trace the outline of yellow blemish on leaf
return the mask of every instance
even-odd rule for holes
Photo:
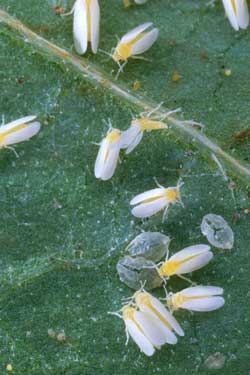
[[[6,369],[8,372],[12,372],[13,370],[13,368],[11,364],[7,364]]]
[[[232,72],[231,69],[225,69],[224,71],[224,75],[227,77],[231,76]]]
[[[178,82],[180,79],[180,75],[178,71],[176,70],[175,70],[172,75],[172,81],[174,82]]]
[[[131,6],[131,4],[130,0],[123,0],[123,4],[125,8],[127,8]]]
[[[137,80],[136,81],[135,80],[133,84],[133,88],[136,92],[137,91],[141,88],[141,85],[139,81]]]

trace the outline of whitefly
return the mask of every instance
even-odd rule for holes
[[[234,242],[234,234],[232,230],[224,218],[221,216],[213,214],[206,214],[203,218],[201,225],[201,231],[203,235],[207,237],[208,242],[212,245],[217,248],[228,249],[232,249]]]
[[[117,264],[117,271],[119,275],[120,280],[126,285],[132,289],[136,290],[140,289],[143,284],[148,291],[161,286],[163,281],[158,272],[153,262],[142,257],[138,257],[134,258],[130,256],[126,255],[126,256],[120,259]]]
[[[143,232],[134,238],[129,244],[126,249],[131,257],[142,257],[153,262],[158,262],[167,255],[169,249],[170,239],[169,237],[161,233],[157,232]]]

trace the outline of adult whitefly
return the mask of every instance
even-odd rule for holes
[[[38,121],[34,121],[36,118],[36,116],[32,115],[31,116],[27,116],[11,122],[7,124],[0,126],[0,148],[10,148],[9,146],[28,140],[34,136],[39,132],[41,126]]]
[[[167,302],[168,306],[173,310],[184,309],[192,311],[205,312],[213,311],[220,308],[224,305],[225,301],[222,296],[223,292],[223,288],[212,286],[195,286],[184,289],[179,292],[168,295]]]
[[[194,245],[187,247],[180,251],[176,253],[160,265],[159,270],[159,275],[164,278],[168,278],[174,275],[181,275],[192,272],[201,268],[208,264],[213,257],[213,253],[210,250],[210,246],[203,244],[197,244],[199,245]]]
[[[120,141],[121,131],[118,129],[111,128],[105,138],[101,141],[100,145],[95,164],[94,171],[95,177],[104,181],[108,180],[112,177],[115,172],[116,167],[118,162],[120,149]]]
[[[136,196],[130,201],[130,205],[135,206],[132,210],[132,214],[136,217],[141,218],[146,218],[151,216],[163,210],[164,210],[163,221],[166,216],[167,211],[170,205],[178,203],[182,205],[181,195],[180,191],[181,183],[174,187],[170,187],[166,188],[159,185],[159,187],[145,192],[140,194]]]

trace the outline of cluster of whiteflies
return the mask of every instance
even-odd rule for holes
[[[73,23],[73,30],[74,42],[76,50],[81,55],[85,53],[90,42],[92,51],[92,52],[96,54],[98,50],[100,34],[100,9],[98,0],[76,0],[71,12],[74,16]],[[135,28],[124,35],[119,41],[117,45],[110,54],[106,52],[119,66],[118,76],[130,57],[135,58],[141,58],[137,55],[140,55],[149,49],[154,43],[158,37],[159,32],[157,28],[149,29],[152,25],[150,21]],[[136,3],[141,4],[146,1],[141,0],[135,0]]]
[[[119,158],[120,150],[124,149],[126,154],[131,153],[141,141],[145,131],[148,132],[155,130],[166,129],[167,125],[162,122],[163,118],[160,119],[152,116],[152,111],[148,113],[142,113],[140,118],[132,120],[131,126],[125,131],[122,131],[116,128],[110,128],[105,138],[101,141],[100,146],[95,165],[95,176],[100,179],[104,181],[109,180],[114,174]],[[164,118],[168,116],[170,112],[164,116]]]
[[[127,131],[123,132],[117,129],[111,129],[104,140],[102,141],[95,168],[96,177],[105,180],[111,178],[115,170],[119,156],[120,149],[124,149],[127,154],[131,152],[140,142],[144,131],[148,131],[166,128],[166,125],[160,120],[153,119],[149,116],[145,116],[139,119],[133,120],[131,126]],[[97,53],[98,49],[100,34],[100,9],[98,0],[76,0],[71,12],[74,16],[73,25],[73,34],[76,51],[80,54],[85,54],[89,42],[93,53]],[[151,28],[152,24],[150,21],[135,28],[124,35],[119,41],[116,47],[112,49],[110,56],[119,66],[118,76],[123,69],[129,58],[144,58],[140,55],[147,51],[154,43],[158,39],[159,31],[157,28]],[[40,131],[40,123],[33,121],[37,116],[27,116],[0,127],[0,148],[8,148],[13,144],[28,140]],[[222,0],[228,18],[234,30],[245,29],[249,26],[249,12],[246,0]],[[137,4],[143,4],[148,0],[133,0]]]
[[[237,31],[240,29],[246,29],[249,25],[249,12],[247,2],[246,0],[222,0],[225,9],[226,15],[229,21],[233,28]]]
[[[177,276],[189,281],[184,275],[195,271],[208,264],[213,257],[210,246],[203,244],[193,245],[181,250],[170,257],[168,255],[168,249],[170,241],[169,237],[157,232],[145,232],[136,237],[128,246],[127,249],[130,255],[118,262],[117,268],[121,281],[130,287],[138,290],[129,300],[121,310],[115,314],[123,319],[126,327],[127,339],[130,335],[143,353],[150,356],[165,343],[172,344],[177,344],[177,335],[183,336],[184,332],[173,315],[175,311],[181,309],[199,312],[207,312],[215,310],[223,306],[225,301],[222,296],[223,292],[223,288],[212,286],[193,286],[184,289],[176,293],[168,293],[166,290],[166,298],[164,298],[164,303],[147,292],[142,288],[138,287],[139,283],[149,290],[167,283],[172,276]],[[138,269],[130,269],[135,265],[135,261],[141,272],[138,273]],[[164,255],[166,255],[165,261],[156,264]]]
[[[158,110],[161,104],[153,110],[149,112],[142,112],[139,118],[133,119],[129,128],[125,132],[111,126],[110,127],[107,134],[98,146],[100,146],[95,165],[95,177],[104,181],[109,180],[114,175],[118,162],[121,149],[124,149],[126,154],[130,153],[138,146],[142,139],[144,132],[150,132],[156,130],[168,129],[168,126],[163,121],[168,117],[173,114],[180,111],[180,108],[166,113],[160,116],[153,113]],[[185,122],[191,125],[202,125],[192,121],[187,121]]]
[[[184,289],[177,293],[167,295],[166,300],[166,305],[149,293],[142,289],[136,292],[127,304],[123,306],[120,312],[112,313],[122,318],[125,324],[126,329],[127,343],[130,336],[146,356],[153,356],[155,349],[159,349],[166,343],[172,345],[177,344],[177,336],[184,336],[184,332],[180,325],[173,315],[174,310],[184,309],[192,311],[205,312],[216,310],[224,305],[223,290],[222,288],[210,286],[195,286]]]

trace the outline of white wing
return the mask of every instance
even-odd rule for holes
[[[133,142],[130,143],[127,148],[125,152],[127,154],[131,153],[137,146],[141,141],[143,137],[143,132],[141,132],[135,137],[137,138],[134,138]]]
[[[157,39],[159,34],[159,30],[156,28],[154,28],[154,29],[147,33],[140,39],[132,45],[132,55],[136,55],[141,54],[148,50],[154,43]]]
[[[121,38],[120,43],[126,43],[130,42],[134,39],[141,33],[152,25],[152,22],[147,22],[133,29],[127,33]]]
[[[35,119],[36,119],[37,116],[31,115],[33,116],[27,116],[13,121],[5,125],[0,126],[0,134],[4,133],[9,130],[19,125],[23,124],[27,124]]]
[[[88,43],[88,28],[87,11],[87,7],[86,0],[76,0],[76,2],[74,6],[74,13],[73,28],[74,42],[76,51],[80,54],[84,54],[86,52]]]
[[[231,0],[222,0],[225,10],[227,16],[233,28],[237,31],[239,30],[239,27],[236,15],[234,11],[233,6]]]
[[[185,259],[186,258],[199,255],[209,251],[210,250],[210,246],[208,245],[198,244],[200,245],[195,245],[187,247],[180,251],[175,254],[168,259],[171,261],[180,261]]]
[[[120,149],[120,143],[118,142],[114,143],[116,144],[109,145],[109,148],[107,158],[105,162],[101,177],[100,178],[104,181],[108,180],[109,179],[113,176],[114,173],[118,162]]]
[[[190,287],[182,290],[178,293],[187,297],[204,297],[209,296],[222,295],[223,293],[223,288],[211,286],[196,286],[194,287]]]
[[[122,132],[120,140],[121,140],[121,148],[123,148],[127,149],[126,152],[128,154],[130,152],[132,151],[132,145],[134,150],[134,145],[136,142],[136,146],[140,141],[142,137],[140,127],[135,125],[131,125],[127,130]],[[139,142],[137,140],[139,137]],[[128,149],[130,149],[130,151],[128,152]]]
[[[160,188],[156,188],[151,190],[150,190],[140,194],[136,196],[130,201],[130,205],[135,205],[139,203],[142,203],[147,200],[152,199],[161,198],[163,194],[165,189]]]
[[[101,143],[96,160],[95,164],[94,173],[96,178],[101,178],[104,168],[105,161],[108,150],[109,143],[107,139],[105,138],[104,138]]]
[[[150,300],[152,305],[159,313],[168,323],[174,330],[178,335],[183,336],[184,336],[184,332],[181,327],[177,321],[173,316],[160,301],[156,298],[152,296],[150,296]]]
[[[38,122],[34,122],[29,124],[24,128],[19,130],[18,130],[7,135],[6,136],[4,139],[4,145],[10,145],[22,142],[28,140],[39,132],[40,128],[40,123]]]
[[[206,252],[204,253],[196,256],[192,259],[188,260],[180,265],[177,269],[176,271],[176,275],[178,275],[192,272],[201,268],[207,264],[209,263],[209,262],[213,257],[213,253],[211,252]]]
[[[98,49],[99,42],[99,38],[100,18],[100,10],[98,0],[92,0],[90,6],[91,29],[91,44],[92,52],[96,54]]]
[[[132,320],[128,319],[125,322],[126,327],[127,331],[131,337],[138,346],[143,353],[148,356],[152,356],[154,354],[155,350],[153,346],[147,338],[140,330],[137,326]]]
[[[181,308],[186,309],[193,311],[201,311],[199,312],[212,311],[218,309],[223,306],[225,302],[223,297],[212,296],[212,297],[203,298],[191,299],[185,302],[181,305]]]
[[[236,8],[237,20],[239,25],[242,29],[246,29],[248,27],[249,23],[249,12],[246,0],[237,0],[239,1],[235,1]]]
[[[160,198],[158,199],[157,199],[152,202],[148,203],[144,203],[140,204],[132,209],[132,211],[131,211],[134,216],[140,218],[144,218],[149,217],[164,209],[167,205],[167,201],[166,198]]]
[[[145,312],[137,311],[134,314],[134,318],[139,325],[143,331],[145,335],[155,347],[161,346],[165,344],[166,340],[165,335],[161,328],[161,327],[158,323],[158,319],[153,316],[152,315]]]

